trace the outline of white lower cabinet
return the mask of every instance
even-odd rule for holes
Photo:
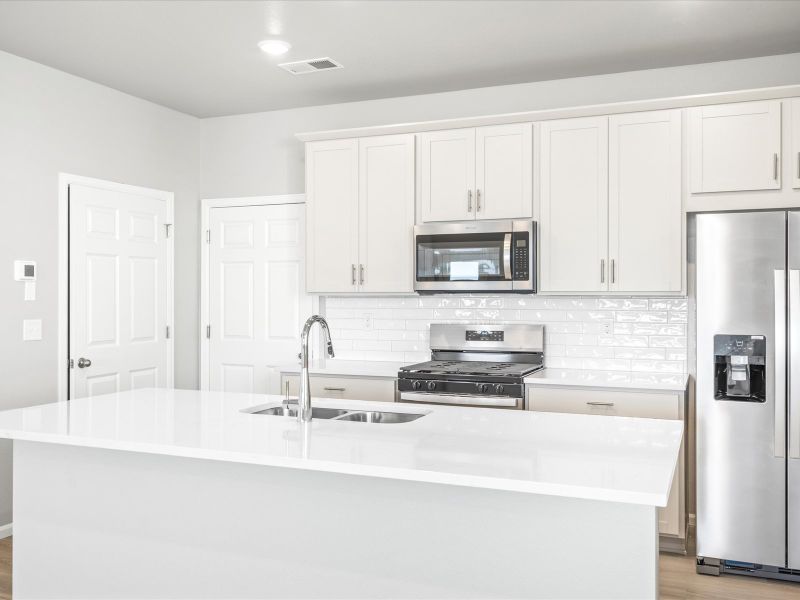
[[[611,389],[589,389],[545,386],[540,387],[529,386],[527,392],[527,409],[532,411],[665,419],[684,420],[684,392],[638,391]],[[685,433],[667,507],[659,509],[659,533],[663,536],[669,536],[683,541],[686,534],[685,485],[684,462]]]
[[[393,402],[395,398],[396,379],[388,378],[333,376],[310,374],[310,389],[312,398],[325,398]],[[299,375],[293,374],[281,374],[281,389],[284,394],[288,383],[289,396],[296,397],[299,393]]]

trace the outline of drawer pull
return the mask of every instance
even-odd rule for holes
[[[326,391],[339,391],[343,392],[347,389],[343,387],[323,387],[323,390]]]
[[[612,402],[589,401],[588,401],[587,400],[586,404],[592,406],[598,406],[609,407],[614,406],[614,403]]]

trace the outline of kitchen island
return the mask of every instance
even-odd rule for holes
[[[281,405],[278,396],[149,389],[0,412],[0,437],[14,439],[14,593],[21,598],[657,598],[657,508],[666,504],[681,441],[681,421],[314,399],[314,407],[425,413],[411,422],[383,423],[318,419],[304,425],[291,418],[243,411]]]

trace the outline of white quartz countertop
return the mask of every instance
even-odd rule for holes
[[[541,386],[574,386],[616,388],[663,391],[683,391],[687,388],[688,374],[674,374],[620,371],[578,370],[545,368],[525,378],[525,384]]]
[[[318,419],[302,425],[295,418],[249,414],[241,410],[256,405],[280,405],[280,396],[180,390],[146,389],[0,412],[0,438],[70,445],[405,480],[665,507],[678,455],[683,427],[681,421],[499,410],[494,409],[315,399],[313,405],[404,412],[426,412],[426,416],[411,422],[397,424],[350,422]]]
[[[396,378],[400,368],[413,363],[381,361],[359,361],[337,360],[327,360],[324,364],[313,363],[308,367],[311,374],[338,376],[376,377],[387,378]],[[279,368],[280,372],[292,374],[301,372],[299,363],[284,365]]]

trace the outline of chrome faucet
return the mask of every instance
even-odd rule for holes
[[[310,422],[312,418],[309,375],[308,366],[308,340],[311,329],[314,323],[318,323],[323,331],[327,342],[327,353],[332,359],[335,355],[330,335],[329,327],[326,320],[321,315],[313,315],[306,321],[301,334],[301,350],[300,357],[301,363],[300,390],[298,402],[298,420],[302,422]]]

